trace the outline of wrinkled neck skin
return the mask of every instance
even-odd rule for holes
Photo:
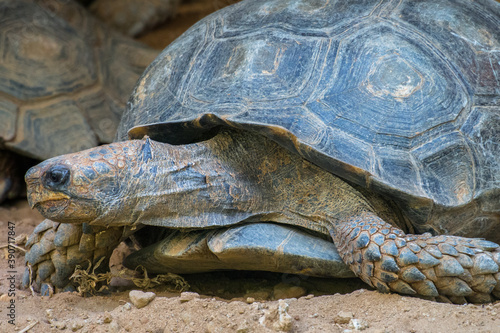
[[[178,228],[198,228],[215,227],[243,222],[271,221],[297,225],[326,234],[331,230],[331,224],[363,211],[374,211],[373,207],[362,195],[340,179],[293,154],[270,140],[255,134],[230,131],[223,131],[210,140],[194,144],[175,146],[150,140],[128,141],[138,145],[135,157],[131,156],[127,161],[127,166],[120,170],[120,193],[107,203],[101,213],[91,224],[111,226],[144,224]]]
[[[101,226],[137,226],[142,224],[178,228],[201,228],[226,226],[243,222],[269,221],[295,225],[326,234],[337,228],[332,227],[366,212],[384,212],[384,207],[371,197],[369,199],[340,179],[283,148],[274,142],[257,134],[224,129],[212,139],[197,143],[177,146],[158,142],[149,139],[124,141],[50,159],[29,170],[26,176],[30,206],[37,208],[43,216],[58,222],[69,223],[88,223]]]

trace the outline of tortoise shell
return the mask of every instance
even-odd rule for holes
[[[146,134],[154,139],[175,144],[181,144],[209,138],[220,124],[263,134],[321,167],[351,182],[389,195],[398,202],[409,222],[418,231],[430,230],[474,236],[498,229],[500,205],[500,4],[494,1],[357,1],[252,1],[248,0],[225,8],[203,19],[165,49],[139,80],[120,125],[117,138],[126,140],[128,129],[130,138],[140,138]]]
[[[111,142],[113,138],[127,99],[142,71],[158,53],[154,50],[110,30],[96,20],[81,7],[74,2],[42,1],[36,2],[24,0],[1,2],[2,14],[0,21],[0,48],[1,52],[0,71],[2,78],[0,82],[0,142],[2,147],[33,158],[42,159],[95,146],[101,142]]]

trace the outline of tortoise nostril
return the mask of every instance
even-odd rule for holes
[[[43,178],[43,184],[48,188],[53,189],[57,189],[67,184],[69,180],[70,176],[70,171],[68,167],[61,165],[57,165],[50,168],[44,173]]]

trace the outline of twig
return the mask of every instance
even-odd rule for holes
[[[0,245],[0,249],[2,248],[6,248],[10,246],[14,247],[15,248],[24,253],[28,252],[27,251],[27,250],[21,247],[14,244],[3,244],[5,245]]]
[[[19,333],[23,333],[27,332],[37,324],[38,324],[38,321],[35,321],[31,323],[23,329],[18,332]]]
[[[31,264],[27,263],[27,265],[29,272],[29,288],[33,297],[35,296],[35,294],[32,283],[33,282],[32,279],[32,268]]]

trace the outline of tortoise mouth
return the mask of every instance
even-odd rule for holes
[[[54,205],[58,204],[62,202],[69,202],[69,199],[65,198],[62,198],[58,199],[50,199],[38,202],[33,205],[36,207],[40,205]]]
[[[62,212],[64,212],[68,207],[70,203],[70,200],[66,198],[60,198],[58,199],[50,199],[42,201],[37,202],[32,205],[32,208],[36,208],[44,217],[49,218],[55,216],[60,216]]]
[[[44,206],[49,206],[53,207],[57,206],[61,206],[61,203],[67,205],[71,197],[65,193],[48,191],[42,186],[38,183],[34,184],[28,184],[27,189],[27,198],[30,205],[32,209],[35,208],[39,209],[39,207]]]

